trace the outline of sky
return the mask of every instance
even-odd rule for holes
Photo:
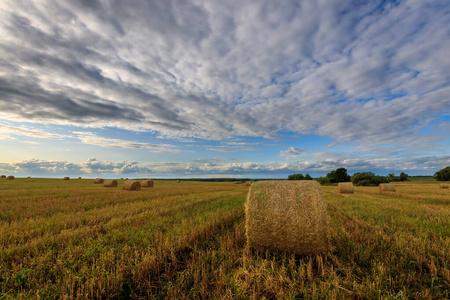
[[[410,175],[431,175],[450,164],[450,7],[449,0],[407,1],[293,0],[229,0],[127,0],[1,0],[0,5],[0,173],[5,175],[47,177],[71,176],[117,178],[176,178],[197,177],[285,178],[290,174],[299,173],[322,177],[335,168],[346,167],[349,174],[368,171],[381,175],[404,172]]]

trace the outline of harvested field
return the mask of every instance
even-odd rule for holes
[[[155,187],[134,193],[120,189],[104,189],[92,184],[92,179],[71,180],[64,182],[60,179],[18,179],[0,183],[0,296],[5,299],[36,299],[37,293],[42,298],[125,298],[144,299],[153,298],[228,299],[285,299],[300,298],[333,299],[448,299],[450,287],[450,197],[448,189],[440,189],[435,180],[394,183],[397,193],[378,193],[378,187],[354,187],[355,194],[339,194],[335,186],[322,186],[328,214],[332,249],[328,254],[300,256],[287,253],[268,253],[248,250],[246,240],[244,206],[248,189],[246,185],[228,183],[155,180]]]

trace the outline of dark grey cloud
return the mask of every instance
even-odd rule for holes
[[[214,139],[224,139],[239,136],[259,136],[273,138],[284,132],[328,136],[340,143],[349,142],[368,148],[392,144],[401,145],[412,150],[430,141],[422,132],[433,117],[449,111],[450,103],[450,7],[447,0],[417,1],[283,1],[166,1],[63,1],[45,0],[33,2],[22,0],[4,0],[0,5],[0,116],[5,119],[90,126],[114,126],[131,130],[142,129],[155,131],[163,136]]]

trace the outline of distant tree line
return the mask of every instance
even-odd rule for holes
[[[293,174],[288,176],[288,180],[313,180],[313,178],[308,174],[305,175],[305,176],[302,174]]]
[[[330,172],[324,177],[319,177],[314,180],[318,181],[322,185],[344,182],[351,182],[357,186],[376,186],[381,183],[388,183],[392,181],[408,181],[408,175],[402,171],[399,176],[395,176],[395,174],[391,173],[387,176],[378,176],[371,172],[358,172],[351,176],[347,174],[347,168],[339,168]],[[305,177],[301,174],[293,174],[288,176],[288,180],[312,180],[308,173]],[[448,171],[450,176],[450,166]]]

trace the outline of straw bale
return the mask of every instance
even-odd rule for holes
[[[82,177],[78,177],[78,179],[82,179]]]
[[[330,248],[330,241],[327,218],[326,205],[320,184],[315,181],[259,181],[252,184],[247,195],[245,206],[247,243],[250,248],[261,251],[267,250],[294,253],[303,255],[312,254],[325,254]]]
[[[342,182],[338,183],[338,192],[342,194],[343,193],[347,193],[349,194],[354,193],[354,190],[352,182]]]
[[[449,189],[449,185],[447,184],[441,184],[443,183],[439,184],[439,187],[442,189]]]
[[[154,184],[153,180],[143,180],[141,183],[141,187],[150,187],[150,188],[154,186]]]
[[[378,187],[380,193],[381,192],[395,192],[395,188],[392,184],[386,183],[380,183]]]
[[[245,182],[241,181],[235,181],[235,184],[243,184]]]
[[[124,182],[123,187],[124,190],[140,190],[141,185],[139,181],[133,180],[128,180]]]
[[[101,178],[97,178],[94,180],[94,184],[103,184],[104,182],[105,181]]]
[[[7,176],[6,179],[9,180],[13,180],[16,178],[14,176],[10,175],[11,176]]]
[[[180,183],[180,180],[177,180],[176,183]]]
[[[5,175],[1,175],[0,178],[7,178],[7,176]]]
[[[63,180],[70,180],[70,177],[64,177]]]
[[[26,177],[29,178],[31,178],[31,176]]]
[[[118,184],[117,180],[104,180],[104,187],[117,187],[118,185]]]

